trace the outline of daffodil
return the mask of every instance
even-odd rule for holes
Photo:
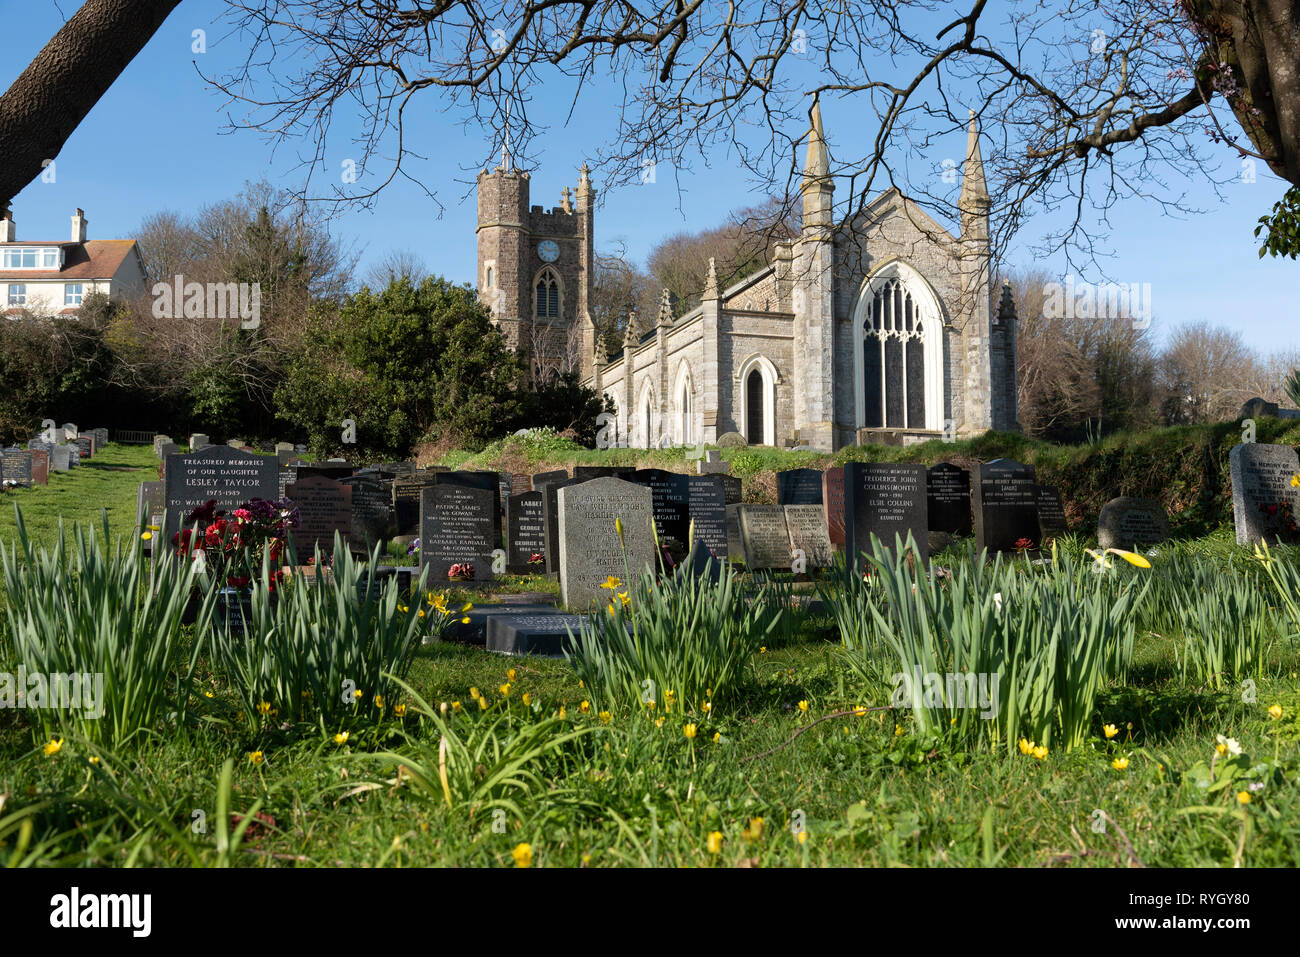
[[[1106,739],[1112,738],[1118,734],[1118,728],[1112,724],[1103,725],[1103,732]]]
[[[1021,753],[1025,755],[1031,755],[1035,746],[1033,741],[1023,738],[1021,738],[1018,743],[1018,747]]]
[[[512,856],[517,867],[522,868],[530,867],[533,857],[532,849],[528,843],[520,843],[512,850]]]
[[[516,670],[512,668],[507,671],[506,677],[509,682],[514,682],[516,678]]]
[[[460,700],[454,700],[451,704],[451,709],[453,713],[458,713],[462,710],[462,706]]]
[[[1127,769],[1129,765],[1129,760],[1126,756],[1125,757],[1117,758],[1112,761],[1112,767],[1118,771],[1123,771]]]
[[[693,739],[696,735],[697,728],[694,723],[683,725],[683,732],[686,738]]]
[[[1049,752],[1048,748],[1045,746],[1036,746],[1032,752],[1032,756],[1039,761],[1045,759]]]
[[[618,592],[617,595],[622,604],[626,609],[630,604],[630,594],[625,591],[623,592]]]
[[[479,691],[476,687],[471,687],[469,690],[470,697],[476,699],[480,696]]]
[[[263,761],[264,756],[262,750],[256,750],[248,754],[249,759],[251,764],[260,765]]]
[[[802,830],[798,832],[796,840],[800,845],[805,844],[808,838],[808,834],[807,831]]]
[[[579,709],[581,713],[585,714],[589,713],[590,708],[590,704],[587,700],[583,700],[579,705]]]
[[[264,716],[270,714],[272,710],[272,706],[269,702],[263,701],[258,703],[257,708],[258,713]]]
[[[722,742],[722,736],[720,732],[715,732],[713,739],[714,744]]]
[[[621,579],[615,576],[608,576],[605,582],[600,585],[599,587],[613,591],[616,591],[622,584]]]
[[[612,722],[612,714],[608,711],[601,711],[598,716],[601,722],[605,724],[608,724]]]
[[[709,853],[715,855],[719,854],[722,848],[723,836],[720,831],[713,831],[708,834],[706,842],[706,846]]]
[[[151,532],[146,531],[140,535],[142,540],[147,541],[151,540],[153,536]]]
[[[481,696],[477,698],[477,702],[479,706],[481,711],[485,711],[488,707],[488,703],[485,697]]]
[[[904,735],[904,730],[902,726],[897,723],[894,730],[895,737]]]
[[[509,683],[506,683],[499,686],[499,692],[503,697],[508,697],[510,693],[511,687]]]
[[[532,697],[530,693],[524,693],[521,698],[522,702],[525,706],[531,705]]]

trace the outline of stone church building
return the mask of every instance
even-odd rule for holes
[[[634,447],[712,443],[735,432],[748,444],[832,450],[867,441],[894,444],[1017,429],[1016,320],[1010,289],[1004,284],[996,304],[990,286],[989,206],[976,121],[971,119],[959,202],[960,236],[954,236],[893,187],[836,223],[829,160],[819,109],[815,106],[801,190],[803,213],[799,238],[779,245],[768,266],[721,290],[712,264],[699,308],[674,319],[666,291],[657,317],[628,317],[622,353],[608,356],[587,314],[592,290],[594,189],[584,165],[575,195],[566,186],[560,208],[529,207],[529,174],[502,167],[478,176],[479,294],[510,342],[561,365],[566,354],[587,385],[613,398],[617,408],[618,441]]]

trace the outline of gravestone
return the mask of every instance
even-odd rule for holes
[[[640,469],[631,473],[626,480],[651,488],[655,525],[660,547],[666,547],[675,558],[683,558],[687,550],[690,520],[689,509],[689,488],[687,475],[659,469]]]
[[[450,484],[490,491],[493,497],[493,513],[495,517],[494,548],[502,548],[501,518],[502,514],[501,473],[494,471],[447,470],[434,473],[434,486]]]
[[[715,444],[720,448],[741,448],[746,447],[748,443],[744,436],[737,432],[727,432],[719,436]]]
[[[420,493],[420,563],[428,569],[428,583],[432,586],[448,585],[448,572],[452,565],[468,563],[473,565],[473,581],[493,581],[492,563],[498,529],[495,488],[488,490],[465,485],[447,483],[423,488]]]
[[[716,558],[725,559],[728,553],[725,491],[717,475],[687,476],[687,502],[689,518],[693,526],[695,544],[701,544]]]
[[[1296,450],[1288,446],[1254,443],[1234,446],[1229,453],[1234,517],[1237,544],[1289,542],[1300,540],[1296,522],[1300,517],[1300,490],[1290,484],[1300,469]]]
[[[48,481],[50,455],[48,451],[43,449],[30,450],[28,454],[31,456],[32,468],[32,484],[37,485],[46,485]]]
[[[822,488],[823,476],[820,470],[809,468],[799,468],[776,472],[778,505],[789,505],[822,504]]]
[[[558,657],[575,650],[586,615],[553,614],[537,614],[495,615],[488,619],[486,631],[486,650],[507,655],[530,655]]]
[[[42,449],[48,452],[54,447],[54,443],[48,442],[41,438],[37,437],[29,440],[26,446],[28,450],[33,450]]]
[[[744,562],[744,557],[743,541],[740,535],[739,522],[739,504],[727,504],[726,509],[726,514],[728,545],[728,559],[732,562]]]
[[[55,445],[50,453],[50,466],[53,471],[62,472],[67,472],[72,466],[70,459],[70,447],[66,445]]]
[[[1134,549],[1162,543],[1170,537],[1170,526],[1163,506],[1153,500],[1134,497],[1118,497],[1111,500],[1102,508],[1098,521],[1098,539],[1100,548]]]
[[[651,490],[641,485],[609,476],[557,488],[558,565],[563,603],[572,608],[585,608],[593,599],[603,605],[615,595],[601,586],[611,575],[624,581],[623,590],[631,590],[643,572],[654,573],[655,557],[653,534],[653,496]],[[616,519],[621,523],[623,533],[621,542],[616,530]]]
[[[243,440],[238,438],[228,439],[226,444],[232,448],[243,449],[247,449],[248,447],[247,443]]]
[[[190,436],[189,445],[191,452],[205,448],[211,445],[210,437],[206,434],[200,433],[195,433]]]
[[[792,562],[790,540],[783,507],[779,505],[745,505],[736,506],[740,541],[746,567],[750,570],[769,569],[790,569]]]
[[[153,555],[155,543],[161,541],[165,503],[164,482],[144,482],[139,485],[137,505],[137,525],[142,536],[146,531],[150,533],[150,538],[142,542],[145,554]]]
[[[545,572],[547,543],[544,500],[544,492],[529,491],[511,495],[507,503],[507,571],[512,574],[529,574]],[[541,564],[533,564],[529,561],[535,555],[542,557]]]
[[[510,493],[512,496],[525,494],[533,491],[533,481],[531,475],[524,473],[512,473],[510,479]]]
[[[417,471],[401,475],[394,479],[391,490],[397,536],[415,536],[419,534],[420,516],[420,497],[423,490],[434,486],[434,474]]]
[[[66,423],[62,426],[64,442],[69,443],[80,435],[80,432],[77,425],[73,423]]]
[[[829,537],[824,508],[820,505],[784,505],[785,516],[791,553],[802,551],[808,570],[828,567],[834,562],[834,551]]]
[[[588,481],[595,478],[606,477],[626,478],[636,470],[630,467],[594,466],[575,466],[573,470],[573,477],[581,481]]]
[[[871,552],[870,536],[875,534],[884,548],[893,550],[897,537],[904,541],[910,531],[920,559],[924,564],[929,555],[927,528],[928,509],[926,467],[922,465],[850,462],[845,465],[845,553],[850,567],[861,560],[859,555]]]
[[[728,472],[730,468],[730,461],[722,460],[720,451],[714,450],[709,450],[704,453],[703,458],[697,461],[697,474],[720,474]]]
[[[70,469],[78,467],[82,464],[82,456],[79,447],[74,443],[70,443],[66,446],[68,453],[68,465]]]
[[[290,532],[299,564],[306,564],[318,547],[324,557],[333,555],[335,533],[341,536],[344,546],[348,544],[352,526],[352,487],[324,476],[308,475],[285,487],[286,497],[296,505],[300,514],[300,526]]]
[[[971,477],[968,471],[948,463],[941,463],[927,469],[927,523],[930,531],[954,536],[969,537],[973,531],[973,522],[971,508]]]
[[[1059,490],[1056,486],[1036,485],[1036,492],[1040,532],[1039,541],[1041,547],[1047,547],[1047,542],[1069,534],[1069,528]]]
[[[294,453],[294,447],[292,443],[282,442],[275,442],[272,450],[278,455],[282,452]]]
[[[726,556],[721,557],[715,556],[698,537],[694,542],[688,554],[676,571],[676,575],[697,578],[705,578],[716,584],[721,580],[721,568]]]
[[[480,645],[485,645],[488,623],[494,617],[517,615],[557,615],[563,613],[554,605],[547,605],[532,603],[492,603],[488,604],[474,603],[469,612],[460,612],[458,608],[451,609],[455,612],[448,620],[442,635],[443,640]]]
[[[723,486],[725,503],[728,505],[740,504],[742,500],[742,481],[738,476],[726,475],[718,475],[717,477]]]
[[[822,499],[829,542],[834,548],[843,549],[845,544],[844,489],[844,466],[833,466],[822,472]]]
[[[164,533],[167,537],[184,526],[186,516],[195,509],[202,507],[210,500],[216,500],[216,509],[229,511],[254,498],[273,500],[277,490],[274,459],[220,446],[210,446],[193,452],[171,455],[166,460],[166,473],[164,478],[166,517]]]
[[[350,476],[355,473],[356,467],[349,463],[345,462],[325,461],[294,465],[296,480],[300,481],[310,477],[323,477],[339,481]],[[272,461],[278,462],[278,458]]]
[[[171,436],[160,434],[155,434],[153,437],[152,445],[155,456],[161,455],[159,450],[162,443],[172,441]]]
[[[568,480],[570,476],[567,469],[560,469],[543,472],[533,474],[531,478],[531,486],[533,490],[540,490],[542,485],[554,482]]]
[[[979,466],[977,474],[972,477],[972,503],[977,552],[986,550],[990,553],[1034,549],[1039,546],[1038,505],[1034,467],[1000,459]]]
[[[32,483],[32,462],[29,451],[15,447],[8,447],[0,451],[0,482],[11,485],[30,487]]]
[[[105,428],[97,428],[90,431],[95,441],[95,446],[97,450],[103,450],[109,443],[109,431]]]
[[[559,536],[558,513],[558,489],[580,483],[578,479],[556,479],[538,485],[535,477],[534,484],[543,496],[543,515],[546,532],[545,566],[547,574],[555,576],[559,575]]]
[[[1242,406],[1238,414],[1237,419],[1252,419],[1266,416],[1277,417],[1279,412],[1279,404],[1271,403],[1259,397],[1255,397],[1246,401]]]
[[[377,474],[363,471],[341,480],[342,485],[351,489],[351,526],[347,536],[349,546],[355,551],[369,554],[376,544],[393,537],[395,533],[395,520],[389,484]]]
[[[93,456],[94,452],[94,440],[92,436],[88,434],[82,434],[71,442],[77,449],[79,453],[79,457],[83,460]]]

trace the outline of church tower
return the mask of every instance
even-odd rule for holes
[[[593,267],[593,222],[596,193],[584,164],[576,193],[567,186],[562,191],[560,205],[548,209],[530,203],[530,173],[511,168],[508,155],[502,165],[478,175],[477,215],[478,285],[480,302],[489,309],[511,347],[528,352],[535,383],[557,372],[575,371],[586,378],[594,368],[595,336],[589,313]]]
[[[960,247],[964,325],[960,333],[965,371],[961,420],[954,423],[955,432],[960,437],[977,435],[996,427],[995,414],[990,272],[990,199],[986,184],[976,116],[973,109],[970,113],[967,146],[958,205],[961,221]]]

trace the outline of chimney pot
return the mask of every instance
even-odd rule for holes
[[[72,218],[71,241],[81,243],[86,242],[87,236],[87,227],[88,221],[85,217],[84,210],[80,208],[77,208]]]

